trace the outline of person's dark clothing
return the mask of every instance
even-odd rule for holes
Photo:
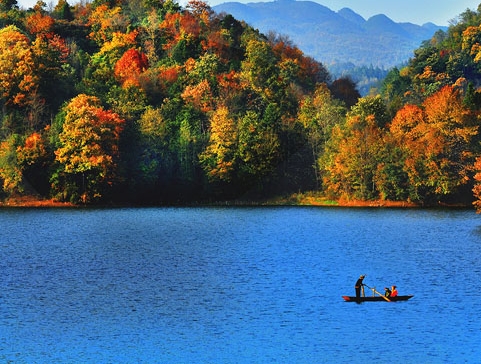
[[[364,277],[361,277],[356,281],[355,286],[356,296],[358,299],[361,295],[361,287],[364,285],[363,282]]]

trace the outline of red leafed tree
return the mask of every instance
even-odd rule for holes
[[[166,14],[164,21],[161,23],[160,28],[166,38],[166,42],[163,47],[165,50],[170,51],[182,40],[187,41],[191,41],[198,38],[201,32],[201,27],[197,18],[189,12],[183,14],[177,13],[172,14],[170,13]]]
[[[139,75],[145,71],[148,67],[148,61],[147,56],[143,53],[135,49],[130,49],[124,53],[124,55],[116,62],[114,70],[115,76],[123,83],[123,87],[134,86],[139,86]]]

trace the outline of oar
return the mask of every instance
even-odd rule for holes
[[[370,287],[366,285],[366,287],[367,287],[372,290],[372,291],[376,293],[384,299],[389,302],[391,302],[391,300],[387,297],[376,290],[375,289]]]
[[[384,299],[389,302],[391,302],[391,300],[387,297],[374,289],[372,290],[379,295]]]

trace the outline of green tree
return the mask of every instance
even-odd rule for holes
[[[252,37],[247,37],[246,35],[245,46],[246,52],[245,59],[242,63],[242,71],[241,76],[249,86],[258,93],[267,95],[271,93],[269,89],[272,83],[276,81],[276,77],[278,73],[276,68],[277,60],[273,51],[268,42]]]
[[[176,148],[179,167],[179,178],[182,183],[176,188],[178,193],[184,198],[193,199],[200,197],[202,185],[202,171],[199,160],[199,154],[204,150],[208,138],[206,125],[207,121],[204,115],[198,110],[188,105],[183,107],[178,115],[176,116],[175,121],[178,127],[178,136]]]
[[[53,16],[57,19],[65,20],[68,21],[72,21],[73,19],[73,15],[71,10],[71,6],[69,4],[66,0],[59,0],[53,11]]]
[[[298,115],[298,120],[302,125],[305,131],[312,155],[312,165],[314,169],[318,189],[320,186],[320,174],[318,160],[324,151],[324,148],[331,134],[332,129],[334,125],[340,124],[344,122],[345,109],[338,101],[333,98],[326,84],[321,84],[316,89],[313,96],[306,96],[301,103]]]
[[[374,116],[370,115],[363,120],[358,116],[349,116],[345,126],[334,126],[333,134],[326,151],[319,161],[322,168],[323,184],[324,190],[331,196],[347,199],[368,200],[380,198],[380,194],[376,187],[375,176],[380,160],[380,152],[383,146],[381,129],[377,125]]]
[[[9,25],[14,25],[12,24],[18,25],[21,23],[21,19],[23,16],[22,12],[19,9],[17,0],[0,0],[0,29]]]
[[[20,143],[19,136],[12,134],[7,139],[0,143],[0,178],[2,182],[2,188],[5,193],[10,194],[21,193],[24,191],[23,178],[23,169],[17,157],[17,149]]]
[[[242,180],[251,186],[259,182],[264,177],[273,171],[279,161],[280,151],[280,142],[278,136],[272,126],[265,124],[256,112],[249,111],[240,119],[239,126],[239,148],[238,152],[241,164],[240,169]]]
[[[360,99],[358,101],[351,109],[348,116],[353,117],[358,116],[360,119],[361,125],[367,118],[372,116],[374,121],[379,128],[384,128],[390,120],[388,112],[385,104],[379,94],[375,96],[367,96]]]

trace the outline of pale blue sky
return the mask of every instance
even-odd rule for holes
[[[449,25],[449,22],[458,15],[468,9],[476,10],[481,0],[380,0],[314,0],[317,2],[335,11],[345,7],[350,8],[367,19],[372,16],[378,14],[384,14],[397,22],[409,22],[422,25],[427,22],[432,22],[438,25]],[[21,7],[31,7],[38,0],[17,0]],[[206,2],[212,6],[226,2],[230,2],[230,0],[207,0]],[[44,0],[47,4],[51,3],[55,6],[59,0]],[[256,2],[257,1],[251,0],[237,0],[241,3]],[[75,4],[78,0],[67,0],[71,5]],[[177,0],[181,5],[185,5],[186,0]]]
[[[361,15],[366,19],[374,15],[382,13],[386,15],[397,22],[409,22],[422,25],[427,22],[432,22],[438,25],[448,25],[451,20],[468,8],[476,11],[481,0],[322,0],[316,1],[336,11],[344,7],[350,8]]]

